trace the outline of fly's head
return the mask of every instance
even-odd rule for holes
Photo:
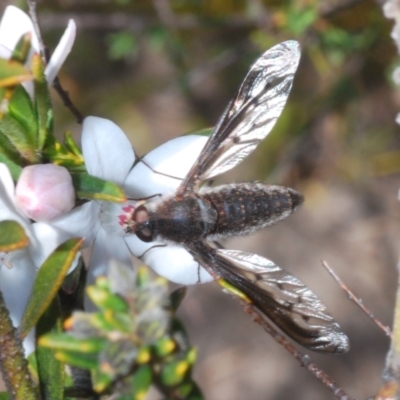
[[[100,215],[100,220],[103,228],[109,233],[115,235],[122,236],[134,234],[141,240],[145,242],[149,242],[153,241],[153,233],[151,227],[151,223],[149,219],[149,205],[143,201],[128,201],[127,203],[121,204],[110,202],[103,202],[101,206]]]
[[[154,240],[153,235],[151,224],[149,217],[149,212],[145,205],[143,204],[137,207],[133,213],[132,218],[131,224],[133,225],[134,231],[138,238],[144,242],[151,242]]]

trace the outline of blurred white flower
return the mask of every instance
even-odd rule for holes
[[[129,198],[138,199],[155,195],[168,195],[173,193],[190,169],[206,142],[206,137],[194,135],[183,136],[165,143],[149,153],[133,167],[135,156],[130,143],[122,130],[111,121],[96,117],[89,117],[84,120],[82,132],[82,151],[88,173],[99,178],[113,182],[121,186]],[[94,239],[92,252],[89,264],[89,272],[92,277],[105,274],[112,258],[131,266],[131,253],[137,257],[161,275],[174,282],[184,284],[193,284],[212,280],[211,276],[193,260],[192,256],[182,246],[155,242],[145,244],[134,235],[126,235],[123,226],[123,220],[137,202],[131,201],[123,204],[95,201],[91,201],[78,207],[64,217],[52,221],[52,225],[72,234],[85,237],[88,245]]]
[[[65,214],[73,208],[75,204],[75,193],[71,176],[67,169],[61,166],[50,164],[38,164],[24,167],[16,184],[15,199],[16,205],[20,212],[29,218],[38,221],[48,221]]]
[[[0,163],[0,221],[9,220],[13,220],[19,223],[24,229],[29,239],[29,246],[23,249],[6,253],[0,253],[0,290],[3,295],[13,323],[17,327],[20,322],[28,300],[36,274],[37,269],[41,266],[46,259],[59,245],[72,237],[49,224],[39,222],[33,224],[25,217],[18,212],[15,203],[14,184],[10,172],[5,164]],[[34,350],[34,333],[31,332],[24,342],[25,351],[27,355]],[[77,263],[76,261],[71,269],[75,267]]]
[[[27,62],[28,69],[33,53],[39,53],[39,42],[33,26],[32,20],[25,12],[14,6],[7,6],[0,22],[0,58],[9,59],[16,45],[23,35],[27,33],[31,33],[31,50]],[[74,20],[69,20],[68,25],[59,43],[53,53],[45,69],[45,74],[48,84],[51,85],[70,51],[74,42],[76,33],[76,26]],[[25,82],[24,86],[32,96],[33,88],[32,82]]]

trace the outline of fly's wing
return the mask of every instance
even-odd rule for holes
[[[293,79],[300,59],[300,49],[297,41],[286,41],[271,48],[260,57],[251,68],[240,87],[235,97],[230,103],[214,129],[206,145],[189,173],[178,189],[178,195],[204,181],[222,173],[232,168],[238,164],[253,151],[260,142],[264,139],[274,126],[283,109],[292,86]]]
[[[188,249],[197,261],[204,266],[211,267],[217,274],[247,295],[255,306],[286,334],[303,346],[314,351],[330,353],[343,353],[349,350],[349,342],[347,336],[341,331],[340,327],[329,314],[326,307],[310,289],[301,281],[269,260],[255,254],[241,251],[211,248],[207,243],[202,242],[189,245]]]

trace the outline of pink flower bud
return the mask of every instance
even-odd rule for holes
[[[15,202],[20,212],[27,216],[27,217],[36,221],[47,221],[64,214],[71,210],[74,206],[75,202],[75,194],[72,182],[71,176],[66,168],[52,164],[39,164],[26,167],[23,170],[16,185]]]

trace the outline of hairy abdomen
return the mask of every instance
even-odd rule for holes
[[[205,198],[217,212],[217,220],[213,227],[207,234],[212,238],[245,235],[263,228],[285,218],[297,208],[303,201],[303,196],[298,192],[290,188],[272,185],[266,185],[258,183],[237,184],[223,185],[216,188],[206,189],[201,190],[199,194],[199,198]]]

